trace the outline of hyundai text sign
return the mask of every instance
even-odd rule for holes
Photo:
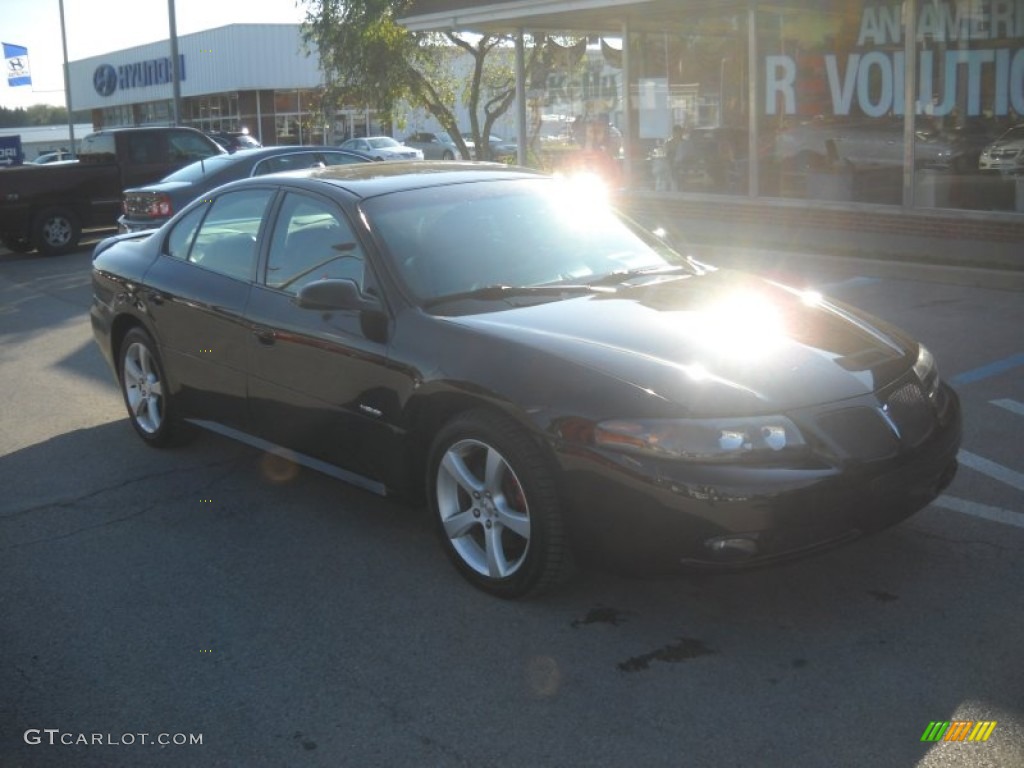
[[[4,167],[23,164],[23,155],[21,139],[20,135],[0,137],[0,167]]]
[[[115,67],[109,64],[100,64],[93,73],[93,87],[99,95],[104,97],[111,96],[117,89],[124,90],[173,83],[173,65],[171,57],[161,57]],[[185,80],[185,54],[179,54],[179,81]]]

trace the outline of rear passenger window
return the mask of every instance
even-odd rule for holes
[[[252,189],[226,193],[212,200],[208,213],[199,226],[187,259],[202,267],[239,280],[251,280],[254,276],[257,257],[256,243],[262,220],[275,191],[268,189]]]
[[[304,169],[316,166],[323,166],[319,153],[307,152],[301,153],[293,153],[269,158],[260,162],[253,171],[254,176],[286,171]]]
[[[203,216],[207,210],[205,206],[201,206],[193,210],[179,221],[170,232],[165,247],[165,253],[173,258],[187,260],[198,228]]]

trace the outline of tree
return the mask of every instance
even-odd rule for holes
[[[472,137],[481,159],[489,159],[490,147],[487,139],[496,120],[508,110],[515,98],[512,37],[504,35],[470,35],[453,32],[431,33],[412,32],[395,22],[411,4],[411,0],[303,0],[307,7],[303,35],[306,45],[315,44],[327,83],[328,103],[361,102],[389,115],[403,100],[415,107],[423,107],[448,131],[465,158],[470,156],[455,115],[456,102],[461,101],[468,110]],[[455,62],[465,54],[473,64],[468,79],[460,78]]]

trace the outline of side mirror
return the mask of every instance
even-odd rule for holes
[[[353,280],[338,278],[327,278],[309,283],[301,288],[295,299],[297,305],[302,308],[317,310],[351,310],[355,311],[372,310],[381,310],[378,301],[365,299],[360,293],[357,285]]]

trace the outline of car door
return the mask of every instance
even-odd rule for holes
[[[176,394],[182,399],[185,412],[198,418],[244,429],[247,425],[246,378],[246,349],[249,333],[243,317],[258,263],[257,246],[265,214],[276,192],[270,187],[231,191],[212,198],[209,203],[195,207],[173,226],[166,236],[161,255],[147,273],[146,305]]]
[[[386,314],[351,311],[325,311],[300,308],[294,301],[301,287],[321,278],[346,278],[355,281],[364,296],[372,300],[376,293],[375,282],[366,260],[364,248],[340,206],[325,198],[299,191],[288,191],[282,198],[268,246],[263,273],[255,285],[245,314],[251,331],[249,342],[249,409],[258,436],[379,482],[387,475],[385,446],[390,433],[385,414],[394,414],[396,397],[389,387]]]

